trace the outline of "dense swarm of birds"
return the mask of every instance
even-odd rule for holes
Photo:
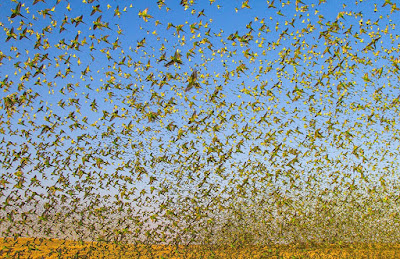
[[[400,95],[399,80],[399,31],[396,17],[400,10],[394,1],[303,1],[299,0],[245,1],[133,1],[85,0],[81,1],[47,0],[23,1],[9,0],[0,2],[0,90],[0,229],[3,237],[20,237],[24,236],[148,244],[259,244],[305,242],[396,241],[400,238],[399,227],[398,176]]]

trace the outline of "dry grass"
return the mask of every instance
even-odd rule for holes
[[[316,246],[312,247],[304,245],[282,246],[268,246],[264,247],[256,246],[230,247],[211,247],[190,245],[186,247],[182,246],[177,247],[164,245],[140,246],[90,242],[83,242],[52,239],[36,239],[30,238],[6,239],[2,238],[0,241],[0,254],[1,258],[397,258],[400,253],[400,244],[373,244],[332,245]]]

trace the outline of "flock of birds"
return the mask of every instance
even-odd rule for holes
[[[261,12],[248,0],[238,5],[214,0],[207,2],[188,0],[175,4],[164,1],[139,1],[126,6],[124,1],[110,3],[94,0],[72,1],[10,1],[1,2],[0,93],[0,199],[1,203],[0,226],[3,236],[36,235],[109,241],[194,243],[199,242],[236,242],[239,235],[249,242],[286,242],[297,240],[374,239],[387,224],[368,228],[376,218],[399,219],[395,195],[399,148],[399,37],[395,16],[400,12],[394,0],[382,3],[311,1],[266,1]],[[398,238],[399,234],[395,230],[381,233],[381,238]],[[346,235],[334,221],[355,230]],[[260,239],[245,239],[257,234]]]

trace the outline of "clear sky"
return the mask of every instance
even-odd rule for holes
[[[247,197],[257,193],[281,191],[290,196],[331,188],[348,189],[355,184],[370,190],[372,181],[384,189],[397,173],[399,96],[398,75],[399,49],[396,5],[361,1],[297,1],[201,1],[185,5],[179,1],[131,1],[95,1],[88,3],[76,0],[55,2],[49,1],[34,4],[3,0],[0,4],[0,23],[2,35],[0,77],[1,82],[0,145],[2,200],[9,194],[25,197],[15,204],[25,204],[34,193],[43,193],[42,199],[62,204],[59,200],[77,197],[96,206],[99,200],[127,201],[137,198],[133,204],[144,207],[165,202],[169,206],[190,197],[194,207],[216,197],[215,206],[227,203],[230,197]]]

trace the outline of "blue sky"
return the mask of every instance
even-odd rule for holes
[[[167,194],[204,192],[208,189],[216,190],[213,195],[230,195],[245,185],[251,180],[254,186],[270,183],[274,188],[291,189],[294,182],[300,190],[334,185],[330,176],[334,172],[350,173],[339,185],[357,178],[360,184],[366,184],[355,168],[364,167],[363,174],[389,177],[395,171],[398,152],[398,105],[392,102],[399,95],[397,63],[398,57],[397,11],[391,12],[390,6],[375,5],[371,2],[328,1],[320,4],[312,0],[307,8],[300,1],[284,2],[275,1],[275,8],[268,8],[269,1],[248,1],[250,8],[242,8],[242,1],[199,1],[185,10],[177,0],[159,8],[156,1],[134,1],[131,6],[125,1],[97,1],[90,4],[74,1],[61,1],[52,12],[52,3],[27,4],[21,7],[23,17],[8,18],[18,4],[11,1],[0,2],[0,20],[4,40],[0,48],[3,57],[0,72],[0,80],[14,83],[2,86],[0,96],[3,101],[0,113],[3,130],[0,157],[3,161],[2,179],[5,190],[12,190],[19,180],[26,179],[20,192],[31,192],[35,176],[42,182],[41,192],[50,193],[46,187],[56,186],[64,196],[63,188],[81,196],[88,191],[117,194],[124,188],[138,187],[134,197],[143,189],[162,196],[164,187],[172,188]],[[35,97],[7,118],[6,98],[22,98],[25,92]],[[165,65],[180,53],[182,64]],[[190,78],[197,74],[198,87],[188,87]],[[20,39],[25,27],[36,33]],[[94,29],[95,21],[101,21],[105,27]],[[90,15],[97,3],[102,11]],[[13,29],[17,38],[6,39]],[[26,166],[18,169],[23,160],[31,162]],[[34,47],[37,42],[46,45],[48,40],[48,47]],[[86,188],[75,188],[81,180]],[[118,5],[121,17],[115,16]],[[46,8],[53,16],[44,15]],[[42,151],[42,145],[48,143],[48,147]],[[84,22],[78,23],[81,14]]]

